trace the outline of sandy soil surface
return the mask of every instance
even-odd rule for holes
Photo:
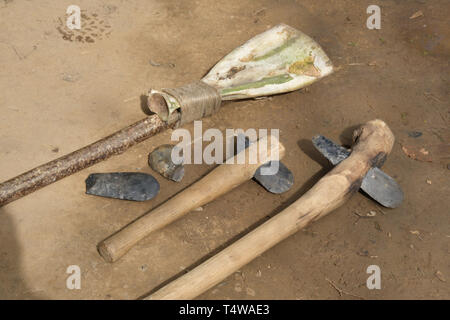
[[[219,113],[203,121],[203,128],[281,128],[280,139],[288,149],[284,162],[295,174],[295,186],[284,195],[271,195],[251,181],[140,242],[125,258],[113,264],[105,263],[96,251],[96,244],[121,227],[192,183],[212,168],[206,165],[188,165],[182,183],[169,182],[152,171],[147,164],[147,155],[154,147],[170,141],[170,131],[144,142],[121,155],[71,176],[0,209],[0,299],[135,299],[212,254],[293,202],[331,168],[313,148],[309,138],[319,133],[348,145],[351,128],[374,118],[381,118],[389,124],[398,139],[383,169],[402,185],[405,195],[404,204],[397,209],[381,209],[376,203],[359,193],[338,210],[276,246],[201,296],[205,299],[325,299],[450,298],[449,158],[435,156],[432,162],[414,161],[403,152],[402,146],[423,146],[449,143],[449,109],[450,5],[447,0],[377,1],[382,10],[381,30],[366,29],[366,7],[375,1],[325,1],[303,0],[155,1],[122,0],[34,1],[2,0],[0,8],[0,182],[78,148],[143,118],[139,97],[150,88],[174,87],[199,79],[225,54],[251,37],[281,22],[298,28],[319,42],[336,66],[336,73],[306,89],[263,100],[249,100],[225,104]],[[85,195],[84,181],[91,172],[140,171],[154,174],[161,184],[161,192],[155,199],[144,203],[125,202]],[[59,29],[69,4],[77,4],[83,9],[91,27],[82,38],[70,37]],[[382,274],[382,290],[368,290],[366,267],[374,264],[380,266]],[[68,265],[79,265],[82,273],[82,290],[67,290]],[[409,19],[419,9],[423,16]],[[413,130],[423,134],[414,138]]]

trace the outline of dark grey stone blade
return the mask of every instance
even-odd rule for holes
[[[362,190],[373,199],[385,207],[394,208],[399,206],[403,200],[403,193],[400,187],[395,180],[380,169],[375,167],[370,169],[364,178],[361,185]],[[334,165],[338,164],[350,155],[351,152],[323,136],[317,135],[312,140],[313,144],[319,152],[320,152]]]
[[[152,176],[148,174],[133,172],[120,172],[116,173],[97,173],[89,175],[85,182],[86,184],[86,193],[88,194],[125,200],[140,201],[150,200],[158,194],[160,187],[158,181]]]
[[[380,169],[376,167],[370,169],[364,178],[362,182],[361,189],[365,192],[371,197],[379,203],[385,207],[394,208],[398,207],[402,203],[404,196],[402,191],[400,187],[394,179],[385,173]]]
[[[351,152],[345,148],[337,144],[323,136],[319,135],[312,138],[313,144],[318,151],[322,153],[334,166],[341,162],[349,156]]]
[[[259,167],[256,171],[253,178],[267,190],[272,193],[279,194],[288,191],[292,186],[294,182],[294,177],[292,173],[282,162],[278,161],[269,161],[269,162]],[[278,170],[275,174],[271,175],[263,175],[261,172],[262,168],[266,167],[270,167],[273,163],[278,163]]]
[[[271,175],[263,175],[261,169],[265,167],[267,168],[271,166],[273,162],[269,161],[269,162],[259,167],[255,173],[253,179],[265,188],[269,192],[277,194],[285,192],[289,190],[292,186],[294,182],[294,177],[291,171],[280,161],[276,161],[278,164],[278,170],[275,174]],[[245,149],[248,148],[251,143],[248,138],[242,134],[237,134],[235,141],[235,154],[236,154]]]

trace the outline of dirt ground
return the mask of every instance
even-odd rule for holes
[[[281,22],[298,28],[318,41],[335,65],[337,72],[305,89],[263,100],[249,100],[225,104],[219,113],[203,121],[203,128],[281,128],[280,139],[288,149],[284,162],[295,174],[295,186],[284,195],[270,194],[251,181],[143,240],[122,259],[114,264],[104,262],[95,249],[98,242],[189,185],[211,169],[208,165],[188,165],[182,183],[170,182],[153,172],[147,165],[147,155],[155,146],[170,142],[170,131],[147,140],[123,154],[73,175],[0,209],[0,299],[136,299],[209,256],[293,202],[331,168],[313,148],[309,138],[319,133],[347,145],[352,127],[377,117],[386,121],[396,136],[396,143],[384,167],[385,171],[399,182],[405,193],[404,203],[398,209],[383,209],[360,193],[334,212],[279,244],[201,296],[208,299],[450,299],[449,159],[438,155],[430,162],[412,160],[403,151],[401,146],[450,143],[449,112],[450,3],[446,0],[321,1],[307,0],[150,1],[128,0],[29,1],[3,0],[0,6],[0,182],[92,142],[144,117],[139,97],[150,88],[176,87],[201,78],[220,58],[251,37]],[[142,204],[85,195],[85,179],[91,172],[140,171],[154,174],[161,185],[161,193],[154,199]],[[58,29],[70,4],[78,4],[96,28],[79,41]],[[381,6],[381,30],[366,29],[367,8],[371,3]],[[67,290],[68,265],[80,265],[82,275],[81,290]],[[367,290],[368,265],[378,265],[381,270],[381,290]],[[423,16],[409,19],[419,9]]]

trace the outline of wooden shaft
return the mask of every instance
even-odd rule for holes
[[[145,298],[146,299],[192,299],[214,286],[264,252],[310,223],[322,217],[342,204],[348,197],[359,189],[362,179],[371,167],[380,165],[392,148],[394,140],[393,134],[385,123],[380,120],[374,120],[365,124],[359,132],[357,143],[349,157],[342,162],[315,184],[316,185],[290,206],[225,249],[194,269]]]
[[[203,178],[192,185],[150,212],[136,220],[121,230],[100,243],[98,247],[99,252],[106,261],[114,262],[126,253],[132,246],[145,237],[156,230],[160,229],[191,211],[209,202],[233,189],[253,177],[256,170],[262,165],[272,160],[280,159],[284,156],[285,150],[283,146],[275,137],[267,136],[254,143],[233,158],[227,160],[227,162],[235,164],[224,164],[217,167]],[[260,146],[268,146],[262,153]],[[240,161],[245,154],[245,161]],[[257,161],[249,161],[254,158]],[[252,155],[259,155],[253,158]]]
[[[152,115],[129,126],[107,137],[71,153],[42,165],[0,184],[0,206],[7,204],[52,183],[106,159],[114,155],[119,154],[138,143],[150,137],[167,128],[169,126],[156,115]]]

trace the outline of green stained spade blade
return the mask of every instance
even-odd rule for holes
[[[279,24],[268,30],[255,36],[231,52],[218,62],[202,80],[209,85],[218,89],[223,100],[229,100],[251,98],[265,96],[298,90],[332,73],[333,69],[332,63],[324,51],[317,42],[297,29],[284,24]]]

